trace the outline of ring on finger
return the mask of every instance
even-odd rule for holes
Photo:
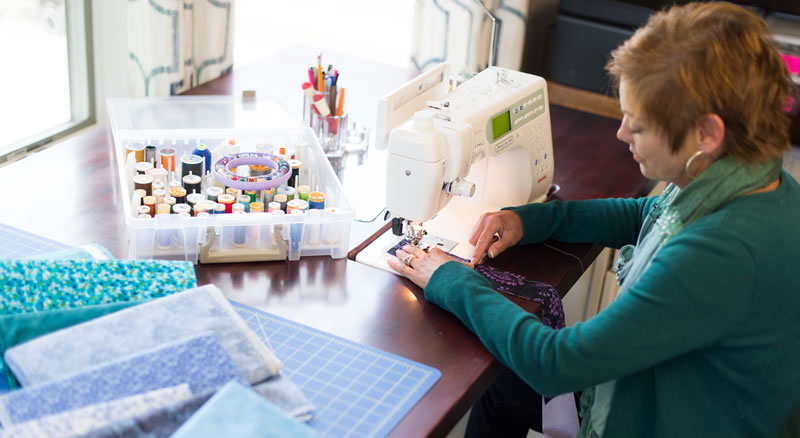
[[[411,263],[417,256],[413,254],[409,254],[402,259],[404,260],[402,260],[405,265],[411,267]]]

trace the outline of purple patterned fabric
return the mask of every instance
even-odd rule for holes
[[[554,329],[559,329],[565,327],[565,319],[561,297],[552,285],[527,279],[523,276],[512,272],[502,271],[487,265],[482,264],[476,266],[473,270],[488,280],[490,284],[495,290],[511,295],[523,298],[540,304],[542,311],[542,323]],[[386,252],[395,256],[396,251],[409,243],[405,238]],[[463,262],[468,260],[449,254],[454,258]]]

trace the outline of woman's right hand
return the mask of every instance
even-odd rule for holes
[[[469,241],[475,248],[471,263],[478,264],[482,261],[484,254],[488,254],[489,258],[494,258],[506,249],[516,244],[521,240],[523,233],[523,228],[521,220],[517,214],[510,210],[502,210],[502,211],[487,213],[483,214],[480,219],[473,228]]]

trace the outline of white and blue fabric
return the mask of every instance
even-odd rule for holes
[[[449,62],[452,73],[465,78],[486,68],[489,60],[489,49],[491,37],[491,20],[480,5],[474,0],[416,0],[413,38],[412,47],[412,61],[416,68],[423,71],[441,62]],[[485,5],[497,19],[497,35],[494,65],[519,71],[521,67],[529,7],[529,0],[483,0]]]
[[[125,309],[39,337],[9,349],[5,354],[6,363],[23,386],[37,385],[66,376],[124,357],[149,350],[212,329],[218,336],[222,346],[249,383],[256,383],[278,374],[281,364],[272,351],[252,332],[216,286],[207,285],[174,294]]]
[[[12,426],[3,430],[2,438],[64,438],[78,436],[127,418],[149,412],[155,409],[160,409],[191,398],[192,394],[188,384],[182,384],[177,386],[164,388],[111,401],[95,404],[82,408],[47,416]]]
[[[247,438],[259,436],[289,437],[298,438],[311,438],[319,436],[311,427],[291,417],[261,397],[249,388],[237,382],[230,382],[223,387],[174,433],[172,438],[203,438],[208,437]]]
[[[221,345],[215,332],[209,331],[202,334],[111,362],[62,378],[14,391],[0,397],[0,421],[5,426],[15,424],[96,404],[186,383],[193,395],[215,391],[231,380],[245,381],[243,377]]]
[[[149,0],[149,1],[127,1],[128,31],[128,89],[130,97],[175,95],[208,81],[219,77],[232,69],[233,61],[233,31],[234,27],[233,0]]]

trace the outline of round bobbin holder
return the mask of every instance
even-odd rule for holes
[[[213,170],[215,178],[223,185],[242,190],[263,190],[279,186],[288,180],[293,173],[289,162],[275,155],[257,152],[243,152],[236,154],[228,155],[221,158],[214,164]],[[246,176],[238,175],[231,170],[240,166],[251,166],[254,165],[270,167],[273,171],[266,175],[254,176]]]

